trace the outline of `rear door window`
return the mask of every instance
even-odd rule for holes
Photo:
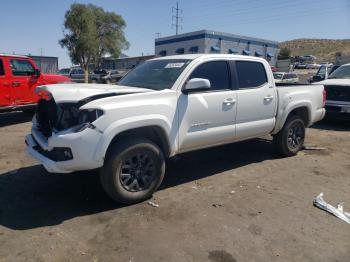
[[[27,60],[13,59],[10,60],[10,65],[12,70],[12,74],[15,76],[30,76],[34,74],[34,68],[31,63]]]
[[[193,71],[190,77],[190,79],[195,78],[202,78],[207,79],[210,81],[211,85],[211,90],[225,90],[230,89],[230,76],[228,67],[228,63],[225,61],[214,61],[210,62],[207,62],[200,65]]]
[[[2,59],[0,59],[0,76],[1,76],[5,75],[3,63]]]
[[[259,87],[268,82],[266,73],[265,68],[263,64],[259,62],[243,61],[236,61],[236,68],[239,85],[239,89],[255,88]]]

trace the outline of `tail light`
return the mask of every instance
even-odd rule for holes
[[[325,107],[326,103],[327,93],[325,88],[324,87],[323,94],[323,107]]]

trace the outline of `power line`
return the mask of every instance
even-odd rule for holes
[[[251,18],[247,19],[242,19],[241,18],[239,22],[232,23],[231,21],[231,26],[233,27],[242,25],[247,24],[260,24],[268,22],[284,21],[288,18],[298,18],[309,17],[317,15],[324,14],[332,12],[336,12],[340,11],[343,7],[332,7],[334,8],[330,8],[324,9],[326,8],[314,9],[312,14],[309,10],[305,10],[296,14],[295,12],[290,13],[282,13],[278,15],[274,16],[260,17]],[[225,25],[229,22],[221,21],[221,23],[214,23],[210,25],[218,26]]]
[[[237,8],[237,6],[233,8],[232,6],[224,8],[224,10],[220,12],[220,17],[226,16],[230,16],[231,17],[235,15],[248,14],[252,14],[254,9],[255,10],[262,10],[266,8],[266,4],[261,4],[263,5],[255,5],[247,7],[248,6],[246,6],[242,8]],[[275,9],[280,10],[278,9],[282,9],[299,6],[303,3],[306,1],[304,0],[294,0],[294,2],[290,2],[289,0],[285,1],[280,1],[270,7],[269,6],[269,11]],[[194,19],[207,18],[215,16],[217,16],[217,12],[215,11],[213,7],[207,9],[211,12],[207,13],[195,14],[196,15],[189,16],[189,18]]]
[[[181,13],[184,11],[181,9],[179,9],[179,5],[177,0],[176,5],[177,6],[172,8],[172,12],[176,11],[176,14],[172,16],[172,19],[173,21],[175,17],[175,23],[176,24],[172,23],[172,26],[175,26],[176,31],[176,35],[178,35],[179,28],[181,27],[182,30],[182,25],[179,25],[180,20],[182,23],[182,17],[179,16],[179,13]]]

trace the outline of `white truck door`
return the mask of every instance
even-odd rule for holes
[[[236,75],[238,81],[237,100],[237,107],[236,130],[237,139],[253,137],[266,134],[272,131],[275,125],[275,118],[277,107],[277,96],[276,89],[271,78],[267,73],[267,64],[266,66],[262,63],[258,61],[235,61]]]
[[[235,121],[237,104],[236,91],[232,89],[231,75],[229,65],[227,61],[222,60],[220,61],[213,61],[205,62],[199,65],[193,70],[188,79],[197,78],[201,78],[208,79],[212,85],[210,90],[186,94],[180,94],[178,102],[179,124],[179,131],[178,144],[180,153],[194,149],[208,147],[213,145],[226,143],[232,141],[235,136]]]

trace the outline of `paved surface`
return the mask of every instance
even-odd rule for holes
[[[344,201],[346,210],[350,210],[350,123],[323,123],[308,129],[307,143],[329,148],[327,150],[303,151],[293,158],[276,158],[270,141],[264,138],[188,154],[170,163],[164,184],[151,200],[160,206],[152,207],[146,202],[131,206],[119,206],[109,199],[100,187],[98,176],[85,172],[67,175],[49,174],[25,153],[24,136],[30,129],[29,118],[20,113],[0,115],[0,261],[170,261],[209,261],[213,262],[256,261],[350,261],[350,225],[312,206],[312,199],[321,192],[325,192],[325,200],[333,204]]]

